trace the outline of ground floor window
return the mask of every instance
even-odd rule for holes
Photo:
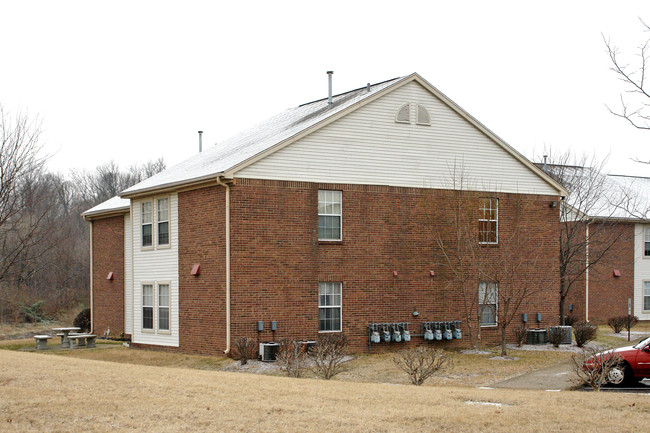
[[[319,282],[319,332],[332,332],[341,331],[341,313],[342,283],[338,282]]]
[[[650,311],[650,281],[644,281],[643,294],[643,310],[646,311]]]
[[[170,284],[167,282],[160,282],[158,283],[146,283],[142,284],[142,330],[144,331],[168,333],[170,330]]]
[[[479,308],[480,326],[495,326],[497,323],[497,300],[498,290],[497,283],[493,282],[481,282],[479,285]]]

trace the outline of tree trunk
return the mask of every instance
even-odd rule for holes
[[[501,326],[501,345],[502,349],[501,356],[507,357],[506,344],[506,326],[505,324]]]
[[[566,284],[565,280],[564,275],[560,275],[560,291],[559,314],[559,324],[564,327],[565,323],[565,316],[564,314],[566,297],[568,293],[565,289],[565,284]]]

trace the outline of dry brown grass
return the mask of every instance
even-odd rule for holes
[[[489,431],[517,432],[548,431],[612,431],[643,431],[647,425],[650,402],[648,396],[567,392],[557,393],[504,390],[483,390],[447,387],[440,388],[283,378],[175,368],[131,365],[2,350],[0,356],[0,431],[140,431],[149,430],[172,431],[319,431],[332,428],[337,431],[443,431],[466,432]],[[499,403],[503,406],[472,404],[467,402]]]

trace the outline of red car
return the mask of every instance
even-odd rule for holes
[[[618,385],[629,384],[637,382],[644,378],[650,378],[650,337],[641,340],[637,345],[623,347],[604,352],[604,354],[611,353],[615,353],[623,359],[623,363],[610,371],[607,378],[608,382],[614,385]]]

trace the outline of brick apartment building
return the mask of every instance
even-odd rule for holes
[[[460,167],[464,174],[463,189],[474,193],[476,244],[495,252],[522,220],[530,249],[536,253],[537,272],[555,280],[551,285],[536,289],[516,313],[541,314],[540,327],[557,324],[558,294],[558,202],[566,190],[416,73],[372,85],[292,108],[132,187],[83,214],[91,225],[91,301],[94,332],[130,335],[133,345],[207,354],[231,353],[235,340],[245,335],[267,342],[287,337],[312,340],[321,332],[344,332],[355,351],[368,348],[368,324],[380,322],[409,322],[414,344],[424,342],[418,335],[423,321],[465,321],[460,284],[444,266],[437,240],[454,238],[450,202],[459,188],[454,186],[455,171]],[[475,288],[484,342],[498,342],[501,305],[497,299],[499,284],[476,277],[469,286]],[[469,344],[465,339],[430,344]],[[523,203],[524,213],[515,211]]]

